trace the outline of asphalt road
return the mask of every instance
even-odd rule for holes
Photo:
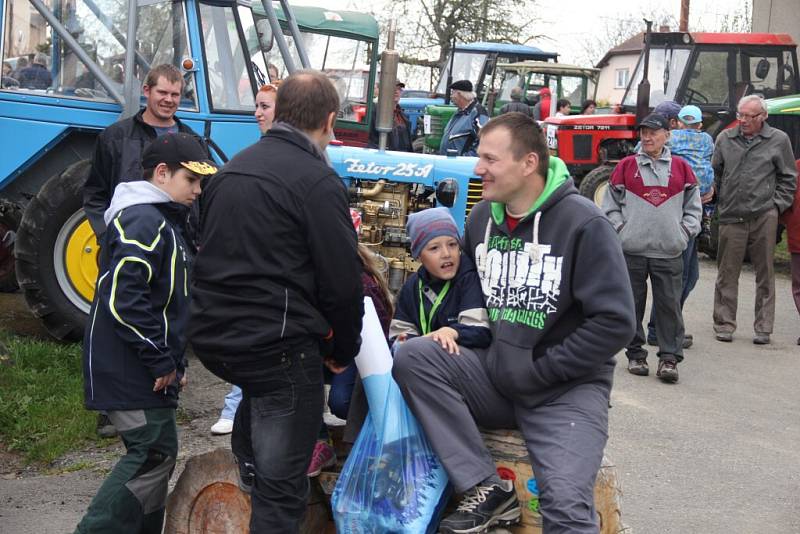
[[[716,268],[711,261],[702,261],[700,281],[683,309],[687,332],[694,335],[694,345],[685,352],[685,361],[679,365],[680,379],[676,385],[664,384],[655,377],[656,347],[650,347],[650,377],[637,377],[626,372],[624,356],[620,356],[612,398],[609,441],[606,452],[618,466],[624,494],[622,501],[623,520],[636,534],[677,533],[727,534],[800,533],[800,388],[798,381],[800,350],[796,343],[800,330],[800,320],[792,300],[789,276],[779,275],[776,282],[776,323],[771,345],[753,346],[754,275],[747,268],[740,279],[738,320],[739,326],[732,344],[715,341],[712,328],[713,291]]]

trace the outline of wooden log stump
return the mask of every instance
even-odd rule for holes
[[[524,439],[519,431],[505,430],[482,431],[482,436],[498,467],[502,467],[512,470],[515,475],[515,486],[523,508],[522,523],[509,529],[513,534],[541,534],[541,517],[529,509],[528,504],[533,495],[528,491],[527,481],[534,476],[530,463]],[[622,494],[616,469],[612,462],[604,455],[594,488],[595,507],[600,518],[600,534],[619,534],[624,531],[621,519],[620,498]]]
[[[248,534],[251,511],[250,497],[238,488],[238,469],[232,451],[221,448],[214,451],[193,457],[187,461],[185,468],[167,502],[164,534]],[[311,489],[307,511],[300,529],[301,534],[320,534],[328,531],[331,516],[328,503],[317,482],[312,480]]]

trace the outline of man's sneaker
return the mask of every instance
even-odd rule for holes
[[[223,435],[230,434],[233,429],[233,421],[229,419],[220,418],[211,428],[210,430],[213,435]]]
[[[678,381],[679,377],[677,367],[677,362],[673,360],[660,360],[656,376],[665,382],[674,383]]]
[[[753,343],[759,345],[765,345],[770,343],[770,334],[768,333],[756,333],[756,334],[753,339]]]
[[[310,464],[307,471],[307,476],[312,478],[318,476],[324,468],[325,468],[335,465],[336,461],[336,455],[333,447],[324,441],[317,441],[315,446]]]
[[[627,369],[629,373],[639,376],[647,376],[649,373],[649,367],[645,358],[639,359],[629,359]]]
[[[518,523],[521,517],[521,507],[514,488],[513,482],[509,480],[501,480],[503,486],[495,484],[488,486],[479,485],[468,491],[464,496],[455,513],[445,518],[439,525],[439,532],[449,534],[483,533],[491,526],[506,526]]]
[[[717,332],[715,335],[716,340],[720,341],[721,342],[732,342],[733,340],[733,333],[727,332]]]
[[[99,436],[103,438],[112,438],[118,435],[117,430],[113,424],[110,420],[107,414],[102,412],[98,413],[96,427],[96,431]]]
[[[239,475],[239,479],[238,483],[240,490],[247,494],[251,494],[255,479],[255,468],[254,464],[246,462],[239,462],[237,460]]]
[[[687,349],[691,347],[693,344],[693,335],[691,334],[685,334],[684,337],[682,347],[683,349]]]

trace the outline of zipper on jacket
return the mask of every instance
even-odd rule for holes
[[[285,329],[286,325],[288,309],[288,288],[284,288],[285,294],[285,301],[283,317],[281,332],[280,337],[282,340],[284,337]]]

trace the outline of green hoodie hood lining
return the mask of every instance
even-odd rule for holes
[[[541,207],[552,195],[558,188],[566,182],[569,177],[569,173],[566,166],[563,161],[556,157],[549,156],[548,173],[544,189],[533,205],[526,213],[523,219],[525,219]],[[498,202],[491,202],[490,207],[492,217],[496,225],[500,225],[504,222],[506,214],[505,204]]]

